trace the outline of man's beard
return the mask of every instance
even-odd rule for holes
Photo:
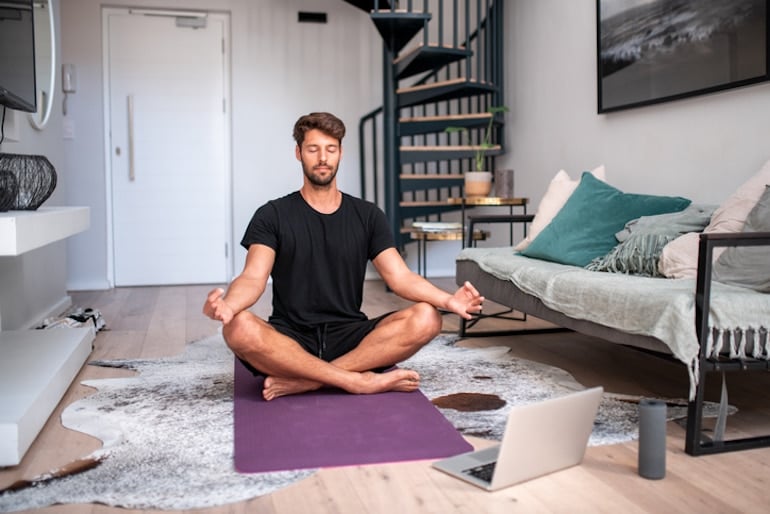
[[[314,173],[314,167],[303,162],[302,161],[302,165],[304,174],[311,183],[316,186],[327,186],[333,181],[336,176],[337,172],[337,168],[327,164],[325,167],[329,168],[331,172],[327,176],[323,177],[318,174]]]

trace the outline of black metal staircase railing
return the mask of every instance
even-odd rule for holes
[[[345,0],[368,12],[384,41],[383,60],[383,105],[362,117],[359,123],[360,164],[362,196],[380,205],[388,217],[400,248],[409,241],[408,229],[416,219],[440,219],[443,213],[459,210],[445,201],[448,197],[462,195],[463,172],[472,169],[473,158],[483,139],[483,132],[493,114],[487,112],[491,107],[503,105],[503,0],[409,0],[400,2],[377,0]],[[499,116],[494,120],[493,147],[485,151],[486,170],[494,171],[494,157],[503,152],[503,120]],[[464,132],[452,134],[445,132],[448,126],[464,127]]]

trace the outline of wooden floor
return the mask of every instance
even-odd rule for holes
[[[659,481],[644,480],[636,474],[637,442],[588,449],[583,465],[490,494],[431,469],[428,461],[328,469],[273,494],[245,502],[196,511],[206,513],[408,513],[587,512],[766,512],[770,501],[770,448],[696,458],[684,455],[684,429],[672,421],[668,426],[667,478]],[[181,353],[186,342],[214,334],[219,326],[199,313],[209,285],[172,287],[122,288],[106,291],[72,293],[74,305],[100,309],[110,330],[98,333],[92,358],[156,357]],[[467,339],[462,343],[470,346],[507,345],[520,357],[558,366],[572,373],[585,386],[602,385],[610,392],[686,398],[688,385],[684,366],[571,332],[523,336]],[[0,487],[62,466],[99,448],[99,440],[62,428],[58,417],[65,406],[93,391],[80,384],[81,380],[126,375],[127,371],[85,366],[19,467],[0,469]],[[728,377],[731,403],[741,409],[728,420],[728,430],[743,434],[770,433],[770,376],[753,373]],[[370,317],[405,305],[376,282],[366,284],[364,309]],[[132,512],[99,505],[52,506],[39,512],[74,513]],[[268,295],[253,310],[262,316],[270,311]],[[457,331],[457,317],[446,315],[444,330]],[[447,290],[454,290],[452,279],[440,279],[435,283]],[[541,322],[532,319],[526,323],[532,327]],[[487,441],[471,440],[482,447]]]

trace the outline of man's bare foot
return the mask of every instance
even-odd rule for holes
[[[396,369],[391,371],[382,373],[368,372],[364,372],[360,374],[362,379],[359,387],[349,392],[361,394],[371,394],[391,391],[406,392],[410,392],[419,388],[419,375],[416,371],[401,369]]]
[[[359,379],[346,390],[351,393],[358,394],[372,394],[390,391],[405,392],[410,392],[419,388],[419,375],[416,371],[401,369],[397,369],[383,373],[368,372],[356,373]],[[306,379],[295,378],[267,377],[264,382],[263,391],[263,398],[268,401],[279,397],[307,392],[319,389],[323,385],[318,382]]]
[[[263,396],[265,400],[269,401],[278,397],[307,392],[315,390],[320,388],[322,384],[310,380],[297,378],[295,379],[275,377],[267,377],[264,382],[263,391]]]

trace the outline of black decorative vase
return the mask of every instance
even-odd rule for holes
[[[18,185],[16,177],[12,171],[4,169],[0,169],[0,212],[5,212],[14,207],[14,206],[18,191]]]
[[[50,197],[56,187],[57,175],[53,166],[44,156],[11,154],[0,154],[0,170],[7,170],[15,175],[17,188],[13,204],[9,209],[18,210],[36,210]]]

